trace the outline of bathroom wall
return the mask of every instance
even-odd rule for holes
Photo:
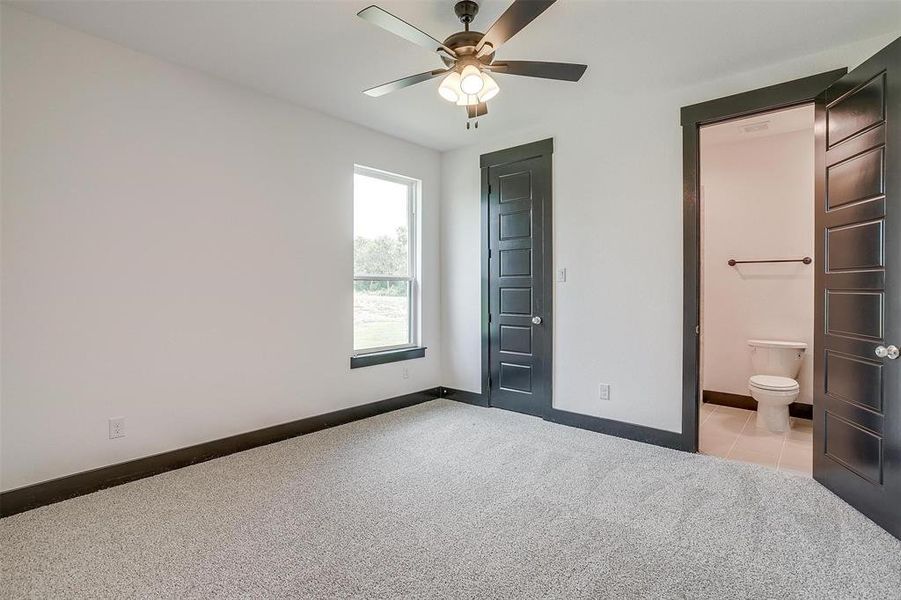
[[[702,316],[703,358],[703,390],[749,395],[747,381],[752,372],[747,340],[757,338],[805,341],[812,348],[814,266],[795,263],[728,266],[728,259],[779,258],[813,256],[814,146],[812,105],[703,129],[701,133],[701,172],[703,215],[703,312]],[[800,376],[800,402],[812,403],[812,354],[806,353]]]

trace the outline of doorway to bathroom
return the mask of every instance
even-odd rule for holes
[[[841,69],[682,108],[684,252],[682,431],[684,447],[698,450],[703,394],[702,327],[701,128],[814,103],[814,202],[813,305],[813,347],[799,348],[792,340],[761,338],[746,342],[748,352],[760,352],[755,370],[764,358],[791,362],[791,353],[773,351],[780,348],[811,355],[813,363],[812,477],[901,540],[901,428],[901,244],[901,119],[896,118],[901,112],[901,37],[850,70]],[[794,391],[782,382],[748,378],[749,393],[757,402],[774,408],[796,393],[800,398],[803,382]],[[770,411],[762,425],[779,420]],[[730,267],[769,263],[742,263],[736,258]],[[742,228],[751,228],[754,223],[742,223]]]
[[[700,366],[699,451],[705,454],[756,464],[808,477],[812,475],[813,439],[812,425],[814,308],[814,104],[803,104],[714,123],[700,128]]]

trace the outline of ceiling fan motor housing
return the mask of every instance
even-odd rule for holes
[[[462,61],[464,63],[468,62],[490,64],[494,57],[494,53],[492,53],[476,58],[477,45],[484,35],[482,32],[474,31],[460,31],[449,36],[443,41],[444,45],[453,50],[457,55],[457,60],[442,54],[441,57],[447,66],[451,67]],[[467,58],[471,58],[471,61],[466,61]]]

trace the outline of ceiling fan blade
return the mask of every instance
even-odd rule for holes
[[[448,72],[448,70],[435,70],[406,77],[365,90],[364,94],[374,97],[378,97],[400,89],[414,85],[418,83],[426,81],[439,76]]]
[[[466,106],[468,118],[471,119],[483,116],[487,114],[488,110],[487,103],[485,102],[481,102],[474,105],[470,105]]]
[[[557,0],[515,0],[490,28],[481,39],[478,46],[478,52],[480,56],[495,51],[499,46],[507,41],[531,22],[553,4]]]
[[[502,61],[486,66],[489,70],[503,74],[524,76],[578,82],[587,68],[587,65],[570,63],[564,63],[533,61]]]
[[[456,53],[441,42],[412,25],[373,4],[356,14],[367,21],[394,34],[431,51],[443,51],[452,57],[456,58]]]

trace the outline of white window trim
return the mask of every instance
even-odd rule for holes
[[[420,326],[419,328],[420,312],[419,276],[417,256],[419,251],[418,238],[418,222],[421,181],[393,173],[355,164],[353,174],[394,182],[407,186],[408,192],[407,214],[408,222],[408,276],[391,276],[359,275],[354,272],[353,281],[400,281],[409,283],[408,308],[410,342],[405,344],[359,349],[353,348],[353,338],[351,343],[352,356],[362,356],[378,353],[419,348]]]

